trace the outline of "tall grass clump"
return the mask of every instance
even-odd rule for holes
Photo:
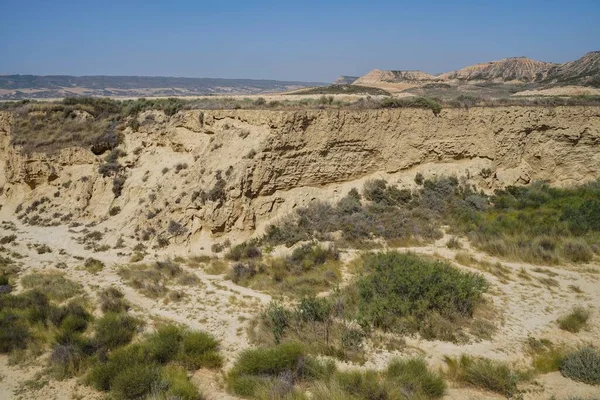
[[[446,384],[440,373],[430,371],[424,359],[414,358],[412,359],[400,359],[392,361],[388,366],[387,371],[387,379],[397,385],[401,385],[405,392],[415,395],[423,395],[427,398],[433,399],[442,397],[445,393],[446,388]]]
[[[590,316],[590,311],[580,306],[573,309],[570,313],[562,317],[558,320],[558,324],[561,329],[574,333],[578,332],[585,327]]]
[[[521,379],[521,374],[510,367],[507,363],[483,358],[474,358],[463,354],[459,359],[446,358],[446,362],[448,367],[448,375],[454,380],[465,383],[510,397],[514,396],[517,391],[517,385]]]
[[[568,351],[562,346],[555,346],[548,340],[544,339],[540,340],[529,337],[527,342],[528,346],[527,352],[531,354],[532,358],[532,366],[536,372],[543,374],[558,371]]]

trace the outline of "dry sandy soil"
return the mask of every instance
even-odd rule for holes
[[[493,285],[489,298],[497,309],[498,332],[491,339],[465,345],[409,338],[405,349],[398,351],[379,351],[371,353],[364,367],[383,368],[391,358],[404,355],[422,355],[434,366],[443,366],[443,355],[459,355],[463,353],[526,364],[523,352],[526,337],[547,338],[554,342],[572,345],[595,342],[600,332],[600,318],[598,307],[600,303],[600,269],[598,265],[578,266],[570,265],[543,267],[495,259],[472,249],[466,241],[461,240],[463,247],[460,252],[469,254],[478,259],[493,262],[499,261],[510,270],[507,279],[501,280],[491,274],[454,262],[456,251],[446,248],[447,236],[431,245],[422,247],[409,247],[397,249],[447,259],[464,269],[482,272]],[[171,288],[184,292],[184,301],[172,302],[148,298],[127,285],[116,273],[118,265],[127,263],[128,259],[113,249],[103,252],[87,251],[76,239],[81,236],[79,228],[24,226],[9,215],[1,215],[3,220],[15,223],[16,231],[0,230],[0,235],[16,234],[19,239],[9,249],[25,256],[20,261],[23,274],[44,271],[62,271],[69,278],[81,284],[90,298],[94,299],[99,289],[114,286],[120,288],[133,306],[133,312],[149,320],[171,320],[193,328],[206,330],[220,339],[227,368],[239,352],[250,345],[246,330],[248,322],[270,300],[270,296],[232,283],[220,275],[209,275],[201,268],[193,268],[183,262],[181,267],[200,278],[201,284],[191,286],[175,286]],[[44,358],[18,367],[8,366],[6,356],[0,358],[0,398],[5,399],[46,399],[99,398],[98,394],[77,380],[53,381],[38,375],[43,369]],[[570,396],[600,396],[600,388],[587,385],[563,378],[558,372],[540,376],[525,388],[524,399],[546,399],[553,395],[560,399]],[[559,330],[555,321],[575,305],[586,305],[594,310],[588,329],[578,335]],[[206,371],[198,371],[192,379],[210,399],[232,398],[223,391],[220,375]],[[450,387],[446,399],[493,399],[502,397],[470,388]],[[107,267],[94,275],[81,268],[81,257],[94,257],[106,263]],[[343,263],[351,262],[360,252],[349,250],[342,254]],[[39,254],[32,248],[36,244],[45,244],[51,249],[51,253]],[[558,286],[547,286],[539,281],[550,274],[557,282]],[[167,257],[165,253],[155,253],[150,259],[163,260]],[[581,294],[568,289],[571,285],[580,287]],[[68,267],[57,270],[58,262],[64,262]],[[523,269],[530,279],[521,278]],[[347,272],[343,281],[351,279]],[[281,253],[289,250],[275,249]]]

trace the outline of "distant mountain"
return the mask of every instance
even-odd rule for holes
[[[360,77],[352,76],[343,76],[343,75],[339,77],[333,82],[333,84],[340,85],[349,85],[351,84],[359,78]]]
[[[376,85],[384,83],[397,83],[417,85],[434,82],[494,83],[519,82],[533,84],[534,86],[545,87],[572,85],[600,87],[600,51],[595,51],[586,54],[580,59],[562,64],[558,64],[534,60],[526,57],[515,57],[468,66],[458,70],[436,75],[432,75],[419,71],[387,70],[373,70],[356,80],[353,84],[362,85]]]
[[[287,91],[306,87],[323,86],[327,83],[313,82],[265,80],[241,79],[193,78],[126,76],[73,76],[61,75],[49,76],[27,75],[0,75],[0,99],[43,98],[74,96],[123,96],[127,97],[152,96],[186,96],[220,94],[252,94]]]
[[[512,58],[506,58],[498,61],[494,61],[478,64],[447,73],[438,76],[443,80],[479,81],[498,82],[516,81],[527,82],[533,82],[540,73],[554,66],[555,64],[546,62],[538,61],[525,57],[514,57]]]
[[[554,66],[541,74],[537,79],[543,83],[550,84],[573,85],[600,87],[600,51],[594,51],[586,54],[577,60]]]

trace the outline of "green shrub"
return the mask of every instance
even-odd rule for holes
[[[585,347],[577,351],[566,356],[561,365],[560,368],[561,373],[566,377],[589,384],[596,385],[600,385],[600,352],[591,347]]]
[[[411,393],[423,394],[430,398],[439,398],[444,395],[446,388],[446,383],[441,375],[430,371],[427,365],[423,359],[414,358],[414,359],[392,361],[388,366],[387,373],[387,379],[403,387],[404,391]]]
[[[559,327],[564,330],[574,333],[578,332],[586,325],[588,320],[590,316],[590,311],[582,307],[575,307],[569,314],[563,317],[558,320]]]
[[[279,344],[284,335],[286,330],[289,326],[291,317],[290,312],[283,306],[277,303],[271,302],[265,311],[265,315],[268,319],[270,323],[272,333],[276,344]]]
[[[242,352],[231,371],[229,375],[277,375],[286,371],[294,371],[298,369],[299,364],[305,353],[305,349],[302,344],[295,342],[287,342],[268,348],[259,348],[246,350]]]
[[[87,328],[89,319],[78,315],[70,314],[63,319],[61,323],[60,327],[63,332],[74,333],[84,332]]]
[[[338,371],[334,376],[335,381],[346,394],[355,396],[361,399],[387,399],[391,397],[388,394],[389,389],[380,381],[376,372],[371,370],[363,371],[351,370],[353,371]]]
[[[173,325],[167,325],[158,328],[156,332],[148,336],[145,341],[144,345],[148,352],[151,358],[161,364],[164,364],[176,358],[180,350],[182,338],[184,334],[181,328]]]
[[[166,365],[162,370],[162,379],[167,382],[166,396],[168,399],[191,400],[200,400],[203,398],[196,387],[188,378],[186,371],[181,367],[174,365]]]
[[[333,247],[324,248],[317,244],[308,243],[295,249],[289,259],[290,262],[304,271],[307,271],[325,263],[326,261],[331,260],[335,261],[339,259],[339,252]]]
[[[261,257],[261,252],[259,248],[252,242],[245,242],[231,248],[229,252],[225,256],[225,258],[235,261],[239,261],[243,259],[253,259]]]
[[[219,342],[213,337],[205,332],[197,331],[193,331],[184,333],[179,359],[189,370],[195,370],[201,368],[219,368],[222,364],[222,359],[218,352]]]
[[[136,366],[145,366],[152,363],[145,348],[139,344],[133,344],[123,347],[117,348],[110,352],[106,361],[96,360],[93,366],[90,370],[87,376],[87,382],[92,386],[98,390],[107,391],[111,389],[112,383],[120,372]]]
[[[256,376],[242,375],[233,375],[229,374],[227,382],[228,382],[228,389],[233,393],[240,396],[244,397],[248,397],[253,396],[264,380]]]
[[[0,310],[0,353],[9,353],[16,349],[22,349],[26,347],[31,335],[30,329],[25,319],[8,310]]]
[[[535,182],[528,186],[507,188],[496,192],[490,199],[491,207],[478,213],[461,216],[456,222],[465,233],[472,232],[471,237],[475,245],[492,254],[533,263],[558,264],[562,258],[574,262],[588,262],[594,257],[590,245],[598,243],[600,231],[600,219],[597,214],[600,209],[600,184],[596,181],[587,184],[570,188],[553,188],[544,183]]]
[[[99,348],[106,349],[114,349],[120,346],[127,344],[131,341],[139,326],[140,322],[135,318],[123,313],[117,313],[109,312],[96,321],[94,339]]]
[[[129,399],[137,399],[150,393],[152,386],[160,377],[158,368],[154,365],[146,365],[136,364],[119,372],[111,382],[111,392],[113,392],[116,398]]]
[[[429,261],[412,254],[402,254],[395,252],[368,254],[364,260],[364,266],[368,274],[357,281],[358,297],[359,321],[371,326],[388,330],[398,326],[406,326],[402,319],[413,318],[422,322],[436,315],[452,321],[456,316],[471,317],[475,306],[481,302],[483,292],[487,290],[488,283],[479,275],[463,272],[446,263],[435,261]]]
[[[488,206],[487,198],[474,192],[469,187],[461,187],[456,178],[441,178],[434,181],[423,181],[424,185],[414,192],[389,185],[383,180],[368,181],[364,188],[365,198],[371,202],[362,204],[358,192],[350,193],[336,204],[313,202],[307,207],[298,209],[295,214],[283,219],[276,224],[268,227],[262,241],[271,244],[284,244],[290,246],[299,241],[314,239],[321,240],[332,240],[332,232],[341,232],[343,242],[371,241],[374,237],[394,241],[423,241],[439,239],[442,235],[438,227],[445,223],[457,225],[453,218],[455,214],[468,221],[472,221],[474,213]]]
[[[532,365],[536,372],[544,374],[556,371],[558,371],[564,359],[565,355],[564,349],[552,347],[548,349],[533,355]]]

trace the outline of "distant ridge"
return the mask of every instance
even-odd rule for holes
[[[499,83],[509,82],[536,83],[548,86],[565,85],[575,85],[600,87],[600,51],[594,51],[586,54],[580,59],[562,64],[558,64],[535,60],[525,57],[514,57],[472,65],[461,69],[436,75],[427,74],[421,71],[389,70],[374,69],[358,79],[354,83],[363,85],[389,83],[418,84],[430,82],[445,82],[452,81],[478,83],[476,82]]]
[[[305,87],[325,86],[327,83],[313,82],[242,79],[162,77],[132,76],[85,76],[51,75],[46,76],[34,75],[0,75],[0,99],[43,98],[48,98],[72,96],[123,96],[127,97],[154,96],[186,96],[220,94],[252,94],[289,91]]]
[[[554,66],[556,64],[531,59],[526,57],[514,57],[501,60],[478,64],[440,75],[441,80],[450,80],[455,79],[469,81],[481,81],[502,82],[513,81],[530,82],[535,81],[538,74]]]
[[[353,82],[360,78],[356,76],[339,76],[333,83],[333,84],[340,85],[348,84],[353,84]]]

